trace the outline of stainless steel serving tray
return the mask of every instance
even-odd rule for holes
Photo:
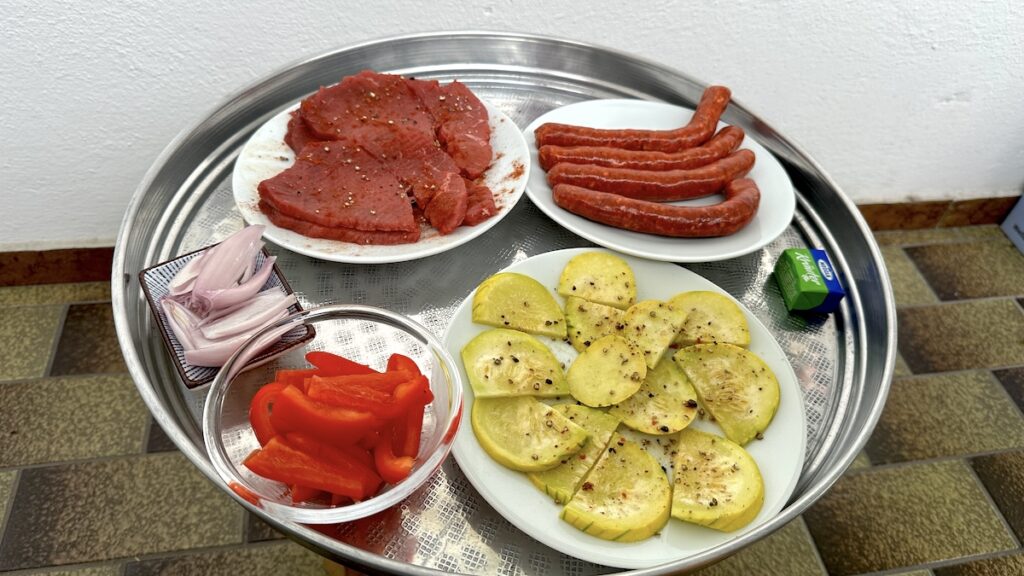
[[[237,93],[179,136],[161,153],[134,194],[117,241],[113,274],[113,307],[118,336],[132,377],[155,418],[179,448],[212,481],[231,494],[213,470],[205,452],[197,418],[203,397],[182,388],[152,323],[136,274],[145,267],[220,240],[243,224],[231,197],[230,176],[235,158],[251,133],[273,114],[318,88],[365,68],[442,80],[459,79],[513,118],[521,127],[556,106],[593,98],[625,97],[662,100],[693,107],[704,87],[698,81],[662,65],[613,50],[558,39],[514,34],[468,32],[407,36],[366,43],[299,62]],[[791,228],[766,248],[734,260],[686,266],[735,295],[767,325],[786,351],[800,381],[808,417],[806,465],[792,500],[780,516],[723,546],[684,560],[630,574],[666,574],[710,564],[760,539],[796,517],[827,490],[854,459],[876,423],[888,390],[895,357],[895,305],[879,249],[855,207],[810,156],[744,107],[741,93],[722,120],[742,127],[780,159],[797,189],[798,207]],[[236,500],[289,536],[344,564],[370,571],[412,574],[447,572],[486,574],[596,574],[616,571],[559,554],[516,530],[477,495],[451,458],[429,484],[388,514],[346,526],[313,528],[274,520],[240,499]],[[373,304],[413,316],[440,336],[457,304],[486,276],[523,257],[588,243],[552,223],[524,197],[504,221],[471,243],[448,252],[412,262],[381,265],[350,265],[318,261],[270,246],[305,307],[333,301]],[[849,293],[841,310],[830,317],[805,317],[787,314],[770,271],[783,248],[802,246],[826,247]]]

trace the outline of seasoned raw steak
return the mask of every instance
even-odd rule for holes
[[[308,142],[319,140],[309,129],[300,115],[299,110],[296,110],[291,113],[285,138],[285,142],[297,155],[301,150]]]
[[[261,199],[259,206],[262,212],[277,226],[291,230],[308,237],[314,237],[368,245],[390,245],[417,242],[420,237],[420,228],[410,232],[394,231],[366,231],[340,227],[325,227],[283,215]]]
[[[433,118],[436,134],[442,146],[464,172],[468,178],[473,179],[481,175],[491,163],[492,151],[490,144],[490,129],[487,111],[477,97],[463,84],[456,81],[441,86],[437,81],[407,80],[408,84]]]
[[[466,188],[459,173],[459,168],[449,156],[442,151],[432,137],[420,131],[394,126],[363,127],[357,134],[357,142],[379,160],[383,166],[411,190],[418,206],[422,208],[428,221],[443,234],[448,234],[461,224],[465,214],[466,198]]]
[[[492,191],[485,185],[473,182],[469,180],[465,180],[467,191],[467,210],[463,224],[472,226],[484,221],[496,214],[497,208],[494,202]]]
[[[403,76],[380,74],[370,71],[363,71],[358,74],[344,78],[339,84],[321,89],[303,101],[300,107],[300,113],[313,134],[324,140],[352,137],[361,126],[385,125],[396,125],[433,134],[434,130],[434,120],[407,85]]]
[[[262,181],[257,187],[262,201],[285,216],[326,227],[340,227],[366,231],[419,231],[404,186],[369,153],[351,141],[310,142],[299,154],[294,165],[270,179]]]

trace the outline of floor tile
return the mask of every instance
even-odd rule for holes
[[[987,370],[894,379],[883,413],[865,449],[875,464],[986,452],[1003,449],[1024,447],[1024,416],[1007,396],[998,381]]]
[[[954,566],[939,568],[934,571],[935,576],[1019,576],[1024,573],[1024,554],[1014,554],[995,558],[985,559]]]
[[[1024,365],[1024,313],[1013,300],[997,299],[899,309],[898,314],[898,348],[909,367],[915,374],[978,368]]]
[[[285,538],[286,537],[261,519],[252,513],[246,512],[246,530],[248,542],[258,542],[270,540],[276,540]]]
[[[744,576],[752,574],[784,574],[788,576],[824,576],[825,573],[802,519],[798,518],[763,540],[714,565],[693,573],[700,576]]]
[[[859,205],[858,207],[869,226],[873,230],[909,229],[928,228],[936,226],[950,205],[950,201],[932,201],[930,202],[923,202]]]
[[[146,445],[145,452],[150,453],[176,451],[177,447],[156,421],[151,418],[150,423],[148,437],[146,441]]]
[[[110,301],[110,282],[93,282],[88,283],[51,284],[28,286],[8,286],[0,287],[0,305],[30,305],[53,304],[93,301]]]
[[[124,372],[126,368],[114,326],[111,305],[107,303],[73,305],[69,307],[61,337],[51,371],[53,375]]]
[[[5,514],[8,508],[11,496],[13,495],[15,482],[17,475],[17,471],[12,470],[0,472],[0,540],[2,540],[4,527],[3,523]]]
[[[242,533],[242,509],[205,478],[181,454],[167,453],[23,470],[0,552],[0,570],[96,561],[193,548],[241,543]]]
[[[954,201],[938,223],[939,227],[952,226],[963,226],[987,224],[1000,224],[1020,199],[1020,195],[1011,197],[987,198]]]
[[[0,286],[45,284],[65,282],[101,282],[110,280],[113,254],[112,246],[102,248],[76,248],[40,251],[0,252]]]
[[[324,576],[323,558],[291,541],[270,544],[242,547],[224,551],[186,554],[164,559],[147,560],[129,563],[125,568],[124,576],[190,576],[199,574],[210,575],[243,574],[247,576],[257,576],[262,575],[275,576],[284,574],[297,575]]]
[[[895,362],[894,373],[894,377],[898,378],[902,377],[911,376],[912,372],[906,362],[903,358],[901,354],[897,353]]]
[[[976,242],[922,246],[905,248],[906,252],[939,297],[944,300],[968,299],[995,296],[1014,296],[1024,293],[1024,256],[1011,243],[1003,241]]]
[[[954,228],[930,228],[914,230],[890,230],[878,231],[874,233],[875,239],[879,245],[912,245],[960,242],[971,240],[1007,240],[1005,235],[998,225],[980,225]]]
[[[120,564],[113,563],[109,564],[84,566],[69,568],[61,568],[32,570],[27,572],[21,571],[15,573],[11,573],[10,576],[110,576],[122,576],[122,567]]]
[[[895,301],[898,306],[929,304],[937,303],[939,301],[932,289],[918,271],[914,264],[907,256],[903,248],[896,246],[885,246],[881,249],[894,293]]]
[[[959,460],[867,470],[846,475],[837,482],[830,491],[803,515],[830,575],[839,576],[900,568],[1014,548],[1016,544],[967,465]]]
[[[101,375],[42,379],[0,384],[0,466],[13,466],[106,456],[136,454],[140,452],[148,413],[130,377],[126,375]]]
[[[972,463],[975,470],[1005,518],[1020,539],[1024,540],[1024,451],[1016,451],[975,458]]]
[[[5,307],[0,310],[0,381],[42,377],[45,373],[64,311],[64,306],[47,306]]]
[[[1022,411],[1024,411],[1024,367],[995,371],[995,376],[1003,385],[1011,397]]]

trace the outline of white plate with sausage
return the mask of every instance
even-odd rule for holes
[[[554,109],[534,120],[524,132],[534,166],[527,185],[527,194],[536,206],[548,216],[567,229],[597,244],[626,254],[649,259],[676,262],[703,262],[729,259],[755,251],[770,243],[790,225],[795,209],[795,193],[789,177],[777,159],[747,134],[738,148],[753,151],[756,163],[746,176],[756,183],[761,195],[758,210],[747,225],[731,235],[705,238],[686,238],[662,236],[617,228],[584,218],[555,205],[546,173],[540,166],[535,130],[547,122],[608,129],[628,129],[667,130],[684,126],[694,114],[694,110],[662,102],[622,99],[584,101]],[[702,207],[722,203],[722,196],[718,194],[701,198],[670,203],[674,205]],[[719,121],[717,129],[721,130],[728,125]]]

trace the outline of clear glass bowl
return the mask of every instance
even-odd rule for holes
[[[461,419],[463,386],[458,368],[439,340],[420,324],[404,316],[382,309],[359,305],[329,305],[290,315],[252,337],[222,368],[211,385],[204,412],[203,427],[206,447],[213,465],[223,480],[239,494],[245,494],[250,502],[283,519],[312,524],[327,524],[350,521],[372,515],[400,502],[426,482],[448,456]],[[251,399],[261,386],[273,381],[276,370],[310,367],[303,356],[314,349],[334,353],[383,371],[391,354],[398,353],[412,358],[429,381],[435,400],[426,406],[419,454],[410,476],[396,485],[386,485],[378,495],[362,502],[334,507],[318,502],[293,503],[285,484],[259,477],[242,465],[243,460],[260,446],[250,425],[248,413]],[[312,326],[317,336],[305,344],[258,366],[248,366],[241,372],[235,362],[247,355],[247,349],[264,333],[289,323]]]

